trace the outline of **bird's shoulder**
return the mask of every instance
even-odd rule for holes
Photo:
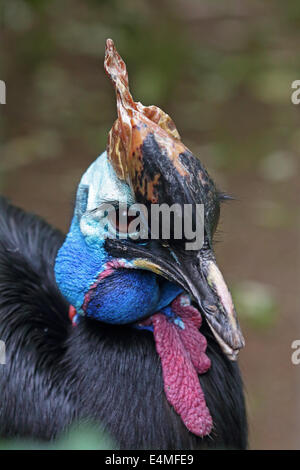
[[[64,240],[64,235],[41,218],[25,211],[11,204],[4,198],[0,196],[0,335],[4,341],[6,336],[13,339],[14,335],[24,334],[25,329],[33,341],[32,345],[44,342],[62,341],[65,336],[69,324],[68,317],[68,306],[57,288],[54,276],[54,265],[57,252]]]

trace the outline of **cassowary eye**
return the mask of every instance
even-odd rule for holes
[[[126,234],[128,233],[129,235],[135,233],[135,230],[132,230],[130,226],[131,222],[135,219],[135,216],[132,216],[128,214],[128,207],[126,210],[126,208],[121,210],[117,209],[118,210],[114,211],[108,215],[108,218],[112,226],[117,233]]]

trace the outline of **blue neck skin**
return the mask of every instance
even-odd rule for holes
[[[168,281],[158,282],[158,276],[152,272],[140,269],[133,269],[132,260],[122,260],[124,268],[114,270],[104,278],[103,273],[107,268],[107,263],[113,259],[105,250],[105,233],[107,229],[102,220],[103,215],[99,209],[103,202],[116,201],[133,203],[134,199],[128,185],[118,180],[111,165],[108,161],[104,152],[91,166],[83,176],[78,188],[74,215],[70,229],[64,243],[58,253],[55,266],[56,280],[60,290],[69,303],[75,307],[78,314],[83,315],[111,324],[124,324],[136,322],[166,308],[183,289]]]

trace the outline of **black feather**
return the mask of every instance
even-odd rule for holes
[[[164,393],[160,361],[156,352],[152,333],[145,331],[138,331],[128,326],[109,326],[86,318],[75,328],[71,327],[68,318],[68,306],[56,287],[53,271],[56,254],[63,241],[63,235],[39,218],[14,207],[0,197],[0,339],[6,341],[7,365],[0,365],[0,433],[1,437],[24,436],[49,440],[68,427],[71,423],[80,419],[86,419],[98,422],[114,437],[121,449],[194,449],[210,447],[245,448],[247,444],[247,427],[242,385],[237,364],[230,362],[221,351],[205,322],[202,329],[208,340],[208,354],[212,361],[212,366],[209,372],[199,377],[214,421],[214,429],[211,436],[201,439],[190,433],[168,403]]]

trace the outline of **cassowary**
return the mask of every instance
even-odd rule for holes
[[[212,242],[219,218],[221,195],[201,163],[182,143],[173,121],[159,108],[134,102],[129,92],[126,67],[111,40],[107,40],[105,69],[116,89],[118,117],[109,135],[107,150],[85,172],[78,187],[73,220],[66,238],[41,219],[11,205],[4,198],[0,199],[0,339],[6,343],[6,364],[0,366],[0,437],[19,436],[50,440],[76,422],[84,420],[100,423],[114,439],[120,449],[166,449],[245,448],[247,444],[247,426],[242,383],[236,359],[237,352],[244,345],[229,291],[215,262]],[[204,204],[204,242],[198,250],[186,249],[185,240],[175,238],[173,229],[166,240],[160,232],[157,238],[132,236],[130,206],[141,203],[146,208],[163,203],[195,208],[199,204]],[[125,206],[126,224],[121,216]],[[114,217],[110,213],[109,206],[115,208]],[[146,222],[150,226],[153,221],[149,215]]]

